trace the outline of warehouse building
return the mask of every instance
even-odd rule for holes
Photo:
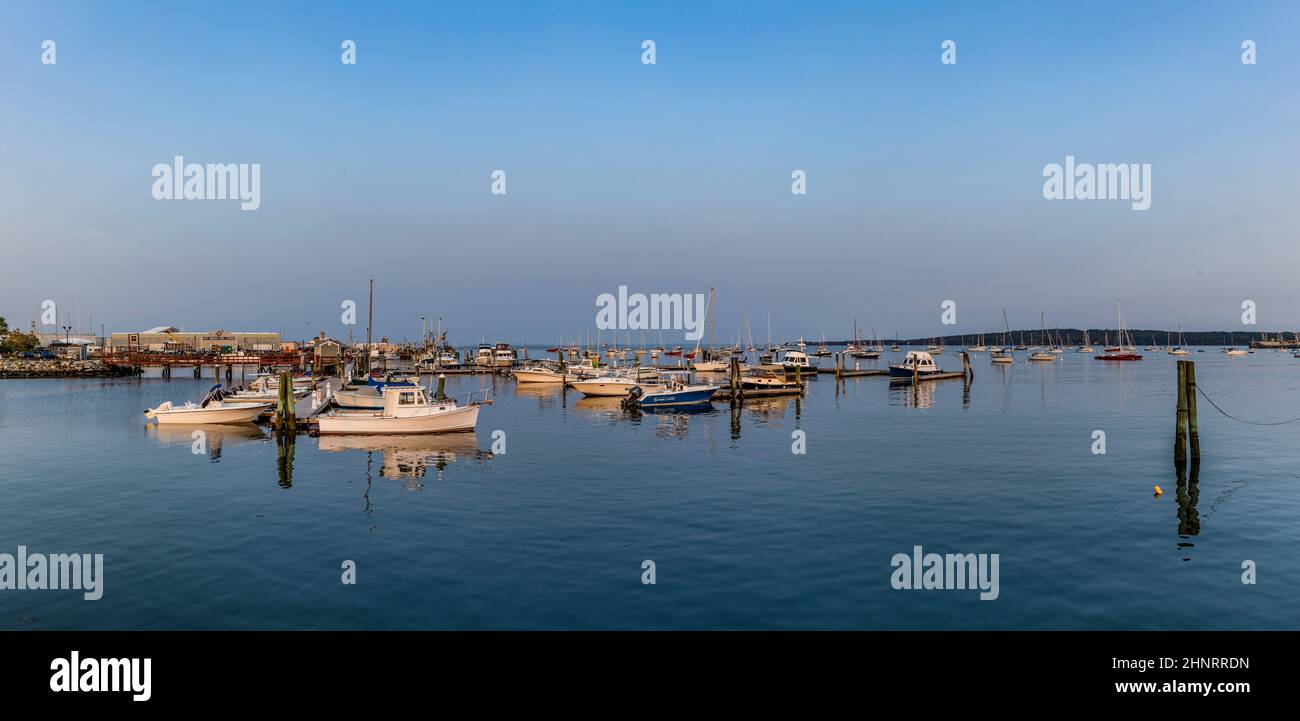
[[[115,350],[128,350],[175,352],[199,352],[280,351],[283,347],[279,333],[269,332],[229,332],[222,330],[202,332],[185,332],[169,326],[165,326],[132,333],[111,333],[110,347]]]

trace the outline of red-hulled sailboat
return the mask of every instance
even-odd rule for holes
[[[1117,346],[1105,348],[1106,352],[1100,355],[1095,356],[1095,359],[1105,361],[1133,361],[1142,360],[1143,356],[1135,351],[1131,338],[1125,330],[1120,309],[1120,302],[1116,301],[1118,332]]]

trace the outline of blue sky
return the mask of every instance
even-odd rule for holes
[[[843,337],[858,322],[913,336],[998,329],[1005,306],[1014,326],[1108,324],[1119,298],[1130,326],[1239,329],[1242,299],[1256,300],[1262,328],[1299,326],[1297,226],[1297,4],[1283,2],[1011,3],[698,2],[304,3],[0,3],[0,314],[24,325],[46,297],[120,331],[160,325],[347,335],[339,319],[342,300],[364,301],[367,277],[376,277],[376,332],[396,337],[418,335],[420,316],[443,318],[455,341],[551,342],[594,330],[596,296],[624,285],[641,292],[697,292],[716,286],[719,337],[735,334],[745,308],[761,336],[770,305],[776,336]],[[1071,154],[1083,162],[1151,163],[1152,209],[1136,213],[1123,203],[1043,200],[1042,167]],[[261,163],[262,209],[243,213],[234,202],[153,200],[151,168],[179,154],[196,163]],[[944,299],[958,301],[958,325],[939,325]],[[490,172],[507,171],[508,195],[490,194]],[[793,169],[808,173],[808,195],[789,193]],[[358,42],[356,66],[338,61],[345,38]],[[1244,39],[1258,43],[1258,65],[1239,62]],[[39,62],[44,39],[57,42],[58,65]],[[945,39],[958,42],[957,65],[939,63]],[[656,65],[640,63],[645,38],[657,43]]]

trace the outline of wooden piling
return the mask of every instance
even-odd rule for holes
[[[1187,456],[1187,436],[1188,422],[1187,389],[1187,367],[1188,361],[1178,360],[1177,365],[1177,397],[1174,453],[1175,463],[1185,463]]]
[[[286,371],[281,374],[279,382],[279,400],[278,413],[282,432],[290,434],[296,434],[296,423],[292,377],[291,373]]]
[[[1197,414],[1196,384],[1195,377],[1195,361],[1185,361],[1187,364],[1185,382],[1185,390],[1187,410],[1188,435],[1191,459],[1195,462],[1200,460],[1199,438]]]

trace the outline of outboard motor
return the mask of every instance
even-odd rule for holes
[[[629,390],[627,396],[622,400],[621,405],[624,410],[635,410],[639,408],[639,401],[644,394],[640,386],[632,386]]]

